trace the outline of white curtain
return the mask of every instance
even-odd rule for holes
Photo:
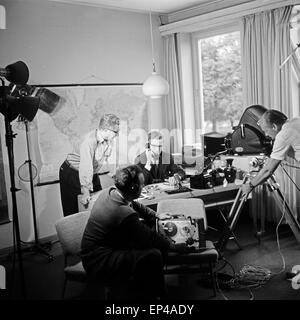
[[[243,17],[241,37],[242,43],[242,65],[243,91],[244,106],[247,107],[254,104],[261,104],[267,108],[280,110],[290,118],[292,117],[291,68],[290,61],[281,69],[278,68],[289,54],[291,50],[290,33],[289,24],[292,10],[292,6],[287,6],[281,8]],[[281,190],[286,198],[292,209],[296,214],[296,189],[292,183],[279,166],[275,174]],[[273,197],[268,196],[267,211],[267,219],[278,221],[282,213],[282,208],[279,208],[274,201]],[[262,203],[266,202],[265,195],[258,189],[253,199],[255,211],[263,211],[258,202]],[[286,168],[290,176],[295,180],[295,169]]]
[[[180,95],[180,84],[179,77],[178,58],[177,53],[176,34],[174,34],[163,37],[163,48],[165,68],[165,75],[170,87],[169,93],[166,98],[166,103],[164,114],[164,121],[166,128],[170,131],[171,135],[171,143],[170,148],[171,152],[182,152],[183,140],[183,126],[182,105]]]

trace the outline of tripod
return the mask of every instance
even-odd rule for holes
[[[289,205],[286,201],[273,174],[266,182],[267,186],[274,196],[277,204],[280,208],[284,208],[285,217],[286,221],[289,225],[297,240],[300,244],[300,226],[297,220],[294,215],[292,210]],[[236,225],[247,198],[242,195],[242,188],[240,188],[236,196],[235,200],[229,213],[226,225],[216,246],[221,250],[221,249],[225,248],[228,241]],[[243,180],[242,185],[247,183],[251,176],[246,175]]]
[[[24,118],[20,117],[22,122],[23,121],[25,125],[26,134],[27,150],[28,158],[29,159],[24,162],[28,164],[29,172],[29,178],[31,195],[32,211],[33,216],[34,234],[34,244],[32,247],[24,249],[24,250],[28,250],[45,255],[48,257],[48,261],[50,262],[54,260],[54,257],[46,251],[43,247],[39,242],[39,239],[37,225],[36,213],[35,202],[34,189],[33,180],[32,163],[30,155],[30,147],[28,133],[29,133],[28,126],[28,121]]]

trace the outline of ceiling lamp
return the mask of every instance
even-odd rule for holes
[[[154,50],[152,29],[152,25],[151,12],[150,13],[150,31],[151,37],[152,59],[152,63],[153,67],[152,74],[151,76],[147,78],[143,85],[142,89],[145,96],[152,98],[160,98],[163,96],[168,94],[169,90],[169,85],[167,81],[161,76],[156,72],[156,68],[154,58]]]

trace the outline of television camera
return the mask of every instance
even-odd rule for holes
[[[234,154],[243,155],[248,154],[263,154],[270,155],[272,148],[272,139],[266,136],[258,124],[257,124],[262,116],[267,110],[266,108],[260,105],[253,105],[246,108],[239,122],[238,126],[233,127],[233,132],[227,135],[224,141],[225,146],[229,153]]]
[[[191,177],[191,187],[203,189],[211,188],[215,186],[222,185],[225,178],[226,168],[213,168],[212,163],[222,155],[240,155],[263,154],[267,156],[271,153],[272,147],[272,142],[271,138],[267,137],[257,123],[267,110],[266,108],[260,105],[252,105],[245,110],[237,126],[233,128],[233,132],[225,136],[221,136],[214,133],[204,135],[204,148],[205,152],[204,169],[201,174]],[[255,160],[256,166],[255,171],[257,171],[260,163],[259,157]],[[232,174],[228,182],[234,182],[234,174]],[[215,152],[213,154],[208,152]],[[229,161],[231,159],[225,159]]]

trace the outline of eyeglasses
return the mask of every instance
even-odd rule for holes
[[[109,129],[110,131],[114,132],[117,137],[119,135],[119,131],[116,131]]]
[[[159,148],[162,148],[162,145],[155,145],[151,143],[150,144],[151,146]]]

